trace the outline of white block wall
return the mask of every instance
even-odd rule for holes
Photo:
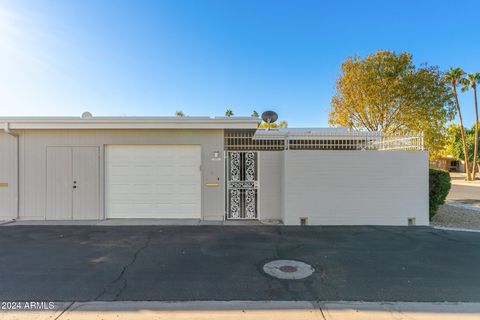
[[[408,225],[408,217],[415,217],[417,225],[428,225],[428,153],[415,151],[285,151],[283,174],[283,220],[286,225],[298,225],[301,217],[308,217],[308,225]]]
[[[281,211],[282,213],[282,201],[283,177],[282,172],[284,151],[261,151],[259,154],[259,217],[260,220],[282,220]]]
[[[17,143],[16,138],[0,131],[0,183],[3,183],[0,187],[0,221],[5,220],[9,220],[17,218],[17,202],[18,198],[17,177]]]

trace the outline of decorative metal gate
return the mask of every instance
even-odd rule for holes
[[[226,195],[227,201],[227,219],[257,219],[258,217],[258,152],[244,151],[227,151],[226,161],[227,173]]]

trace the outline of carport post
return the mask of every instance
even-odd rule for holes
[[[5,122],[4,128],[4,132],[9,135],[15,138],[16,140],[16,190],[16,219],[20,218],[19,217],[20,195],[20,183],[19,176],[20,178],[19,153],[20,155],[19,148],[19,135],[10,130],[9,122]]]

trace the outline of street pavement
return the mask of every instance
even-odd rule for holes
[[[428,227],[389,227],[367,226],[352,227],[232,226],[132,226],[107,227],[102,226],[1,226],[0,231],[0,301],[179,301],[208,300],[231,301],[236,300],[259,301],[343,301],[480,302],[480,274],[477,270],[480,263],[480,233],[439,230]],[[310,264],[316,270],[311,276],[301,280],[284,280],[273,278],[263,272],[263,264],[274,259],[292,259]]]

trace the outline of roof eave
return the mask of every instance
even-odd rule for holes
[[[126,118],[120,117],[116,118],[110,117],[98,117],[89,119],[73,118],[42,118],[0,118],[0,122],[8,123],[10,129],[14,130],[29,129],[256,129],[261,120],[253,118],[233,118],[229,119],[217,118],[203,118],[199,117],[183,118],[137,117],[132,117]]]

